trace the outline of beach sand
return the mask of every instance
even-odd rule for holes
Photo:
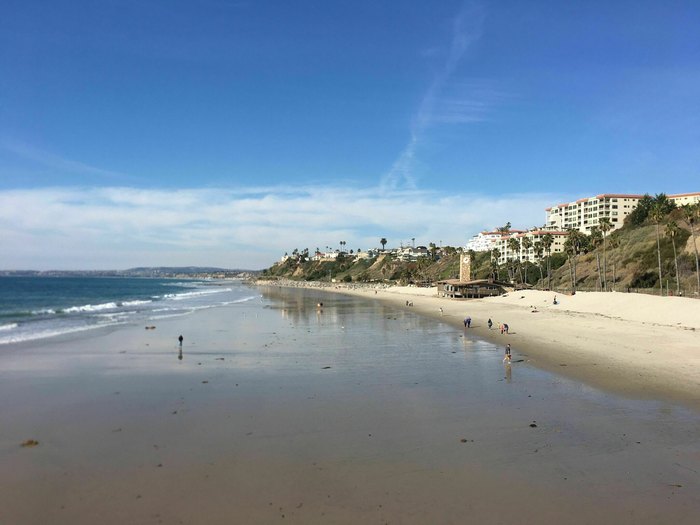
[[[514,297],[499,298],[494,321],[508,321],[514,334],[493,336],[498,346],[481,340],[488,308],[464,310],[465,302],[444,302],[411,290],[386,290],[384,300],[361,299],[310,289],[262,288],[264,300],[157,321],[154,331],[132,326],[90,336],[3,348],[0,363],[0,524],[283,523],[695,523],[700,507],[700,418],[697,411],[668,401],[627,399],[607,392],[532,365],[545,360],[534,354],[522,357],[526,332],[519,325],[530,318]],[[507,338],[514,346],[514,364],[502,365],[502,343]],[[460,323],[465,312],[474,318],[476,327],[466,333]],[[183,360],[178,359],[177,336],[184,333]],[[542,319],[572,313],[532,313]],[[406,292],[411,292],[415,307],[405,307]],[[36,447],[20,447],[28,438],[40,442]]]

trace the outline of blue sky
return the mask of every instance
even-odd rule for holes
[[[293,248],[336,246],[340,239],[357,248],[375,247],[383,236],[394,246],[402,242],[463,244],[472,233],[510,221],[521,228],[543,223],[545,205],[604,192],[700,192],[700,6],[695,2],[590,2],[339,1],[46,1],[4,1],[0,18],[0,234],[3,240],[0,268],[122,268],[131,266],[195,264],[261,268]]]

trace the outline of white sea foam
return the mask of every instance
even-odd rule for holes
[[[247,297],[231,301],[223,302],[222,301],[221,305],[228,305],[246,302],[256,299],[256,298],[260,296],[249,296],[251,297]]]
[[[163,297],[175,300],[181,300],[189,298],[194,297],[213,294],[225,292],[230,292],[233,290],[230,288],[220,288],[222,289],[201,290],[192,292],[188,292],[173,294],[167,294]]]
[[[188,288],[199,286],[202,284],[201,281],[180,281],[176,282],[172,282],[160,283],[164,286],[173,286],[190,287]]]
[[[52,315],[56,313],[56,310],[49,308],[45,309],[35,310],[31,312],[33,315],[37,315],[48,314]]]
[[[87,331],[99,328],[124,324],[123,322],[112,322],[110,323],[104,323],[96,325],[92,325],[75,327],[67,327],[52,329],[47,329],[38,331],[21,333],[4,337],[0,337],[0,345],[7,344],[24,342],[64,335],[74,333]]]
[[[151,303],[153,301],[149,300],[134,300],[130,301],[125,301],[120,303],[121,306],[134,306]]]
[[[49,307],[37,308],[26,322],[7,318],[4,325],[0,323],[0,345],[49,338],[66,334],[86,332],[96,328],[137,323],[150,319],[155,320],[185,316],[197,311],[248,302],[257,299],[258,295],[241,296],[244,290],[234,286],[211,286],[203,287],[201,282],[182,282],[182,291],[169,294],[121,301],[117,299],[111,300],[104,298],[102,303],[97,300],[90,304],[81,304],[77,301],[65,308]]]
[[[113,302],[108,302],[110,303],[105,303],[94,305],[89,304],[80,306],[71,307],[64,310],[62,310],[66,313],[88,312],[92,312],[99,311],[109,309],[114,309],[118,307],[117,303]]]

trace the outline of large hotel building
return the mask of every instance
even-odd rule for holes
[[[515,238],[520,241],[527,237],[534,243],[541,240],[544,234],[551,234],[553,238],[551,253],[562,252],[568,229],[576,229],[589,235],[593,226],[597,227],[601,218],[605,217],[609,218],[613,230],[622,227],[625,219],[635,208],[643,195],[627,194],[603,194],[546,208],[546,222],[542,228],[528,231],[512,230],[505,235],[498,232],[483,232],[475,236],[467,243],[466,248],[476,251],[486,251],[496,248],[500,251],[499,265],[513,259],[535,262],[537,258],[533,248],[526,250],[522,248],[516,254],[508,245],[508,239]],[[669,195],[667,196],[678,206],[700,203],[700,192]]]
[[[599,220],[604,217],[609,218],[613,230],[620,228],[624,224],[624,220],[634,209],[643,195],[617,194],[604,194],[593,197],[584,198],[573,202],[560,204],[546,209],[546,220],[545,227],[549,229],[558,230],[576,229],[589,235],[592,227],[599,225]],[[678,206],[700,202],[700,193],[688,193],[686,194],[668,195],[669,200],[673,201]]]

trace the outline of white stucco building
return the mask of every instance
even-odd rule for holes
[[[472,250],[476,252],[482,252],[491,250],[496,242],[499,240],[502,234],[500,232],[490,231],[492,232],[484,231],[474,236],[466,243],[465,250]]]
[[[498,249],[500,253],[498,260],[498,264],[503,264],[511,260],[519,260],[523,262],[527,261],[535,263],[539,260],[536,256],[534,244],[539,241],[541,242],[544,235],[548,234],[552,236],[552,244],[549,250],[551,254],[563,252],[565,243],[567,236],[567,232],[547,229],[535,229],[525,232],[519,232],[502,235],[496,242],[493,247]],[[513,238],[517,239],[520,245],[520,249],[515,251],[510,248],[508,240]],[[533,246],[526,250],[522,245],[525,238],[529,239]],[[542,257],[546,257],[549,252],[543,251]]]
[[[546,209],[546,227],[556,230],[576,229],[589,235],[593,226],[598,226],[600,219],[604,217],[609,218],[613,230],[622,226],[625,218],[632,212],[643,195],[617,194],[602,194],[594,197],[584,198],[573,202],[560,204]]]
[[[559,204],[545,209],[546,213],[545,228],[557,230],[576,229],[588,235],[593,226],[598,226],[601,218],[605,217],[609,219],[613,230],[617,229],[623,226],[625,218],[635,209],[639,201],[644,196],[637,194],[603,194],[592,197],[583,198],[573,202]],[[666,196],[678,206],[700,202],[700,192],[668,195]]]
[[[672,195],[667,196],[670,200],[674,201],[677,206],[692,205],[700,203],[700,192],[693,193],[689,193]]]

